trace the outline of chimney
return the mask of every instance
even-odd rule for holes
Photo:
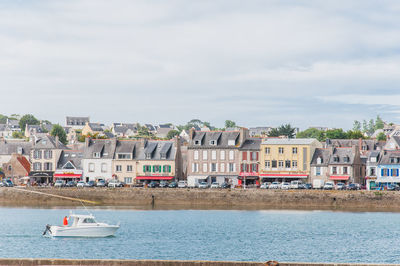
[[[360,151],[362,148],[362,140],[363,139],[359,138],[359,144],[358,144]]]
[[[85,146],[86,148],[89,147],[90,141],[90,137],[86,137],[85,140]]]
[[[193,138],[195,133],[195,129],[192,127],[189,131],[189,140],[191,141]]]
[[[55,137],[55,147],[58,148],[59,146],[59,137],[57,134]]]
[[[249,138],[249,132],[247,128],[241,127],[240,129],[240,133],[239,140],[240,146],[242,146],[245,140]]]
[[[147,139],[145,138],[141,138],[140,141],[140,147],[144,149],[146,147],[147,143]]]

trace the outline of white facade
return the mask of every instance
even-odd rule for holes
[[[112,178],[112,159],[82,159],[83,173],[83,180],[86,181],[95,181],[100,179],[107,180],[113,179]]]

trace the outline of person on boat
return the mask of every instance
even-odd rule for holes
[[[63,224],[64,226],[68,226],[68,219],[66,215],[63,220]]]

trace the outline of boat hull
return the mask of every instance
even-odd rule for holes
[[[86,227],[81,226],[77,227],[59,226],[51,226],[50,229],[50,235],[54,237],[104,237],[113,236],[120,226],[116,225],[108,225],[106,226],[84,226]]]

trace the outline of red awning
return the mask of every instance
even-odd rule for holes
[[[174,178],[174,176],[137,176],[136,179],[139,180],[170,180]]]
[[[333,180],[347,180],[351,177],[349,176],[330,176],[330,178],[328,179]]]
[[[56,174],[58,173],[54,174],[54,177],[57,178],[80,178],[83,176],[80,174]]]

